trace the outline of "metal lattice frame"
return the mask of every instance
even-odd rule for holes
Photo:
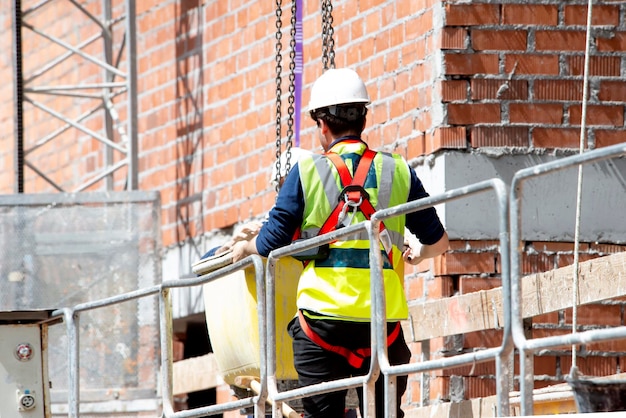
[[[65,0],[68,5],[75,7],[88,21],[92,21],[99,31],[87,39],[82,39],[75,46],[45,32],[45,28],[39,28],[29,22],[29,17],[54,3],[58,6],[59,1],[44,0],[24,11],[20,0],[13,0],[13,37],[15,121],[15,193],[24,193],[24,170],[26,166],[60,192],[68,191],[54,181],[37,162],[28,160],[29,154],[57,138],[68,129],[75,129],[99,142],[102,148],[103,167],[82,184],[78,185],[71,191],[80,192],[103,180],[106,190],[113,190],[113,173],[125,167],[128,173],[125,189],[136,190],[138,185],[137,165],[137,94],[136,35],[135,0],[125,0],[123,13],[113,17],[112,0],[102,0],[102,16],[96,16],[76,0]],[[78,57],[102,69],[101,81],[61,85],[36,84],[42,77],[70,58]],[[30,74],[23,74],[22,33],[25,29],[65,50]],[[41,138],[33,139],[32,144],[24,144],[24,107],[25,102],[61,122],[62,126]],[[90,99],[97,103],[78,116],[70,117],[49,106],[41,99],[46,96],[59,96]],[[103,132],[96,132],[88,128],[85,121],[99,113],[103,116]],[[124,24],[124,33],[118,51],[114,51],[113,33],[114,27]],[[126,105],[126,121],[121,121],[116,106]],[[101,57],[86,51],[87,47],[92,51],[100,40]],[[126,99],[114,104],[115,98],[125,94]]]

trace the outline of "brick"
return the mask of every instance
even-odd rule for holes
[[[560,70],[559,65],[559,60],[558,56],[550,54],[506,54],[504,58],[504,70],[507,74],[524,75],[534,74],[553,75],[558,75]]]
[[[502,336],[503,334],[501,330],[485,330],[479,331],[471,332],[463,334],[464,340],[463,348],[491,348],[500,346],[502,343]]]
[[[578,80],[536,80],[534,83],[534,96],[536,100],[563,101],[580,101],[582,98],[582,94],[583,82]]]
[[[597,243],[591,243],[589,247],[590,251],[599,253],[601,255],[606,255],[615,254],[621,252],[626,251],[626,246],[622,245],[611,244]],[[597,133],[599,131],[596,131],[596,135]]]
[[[459,279],[459,288],[460,294],[466,294],[483,290],[487,290],[492,289],[497,287],[501,287],[501,279],[497,278],[486,277],[466,276],[461,276]]]
[[[467,48],[467,38],[468,36],[466,28],[456,27],[443,27],[441,34],[440,48],[445,50],[446,49],[452,49],[463,50]]]
[[[556,375],[557,371],[556,358],[555,356],[534,356],[534,374],[539,376],[544,375],[552,376]]]
[[[598,94],[599,100],[607,102],[626,102],[626,81],[619,80],[601,80],[600,83],[600,88]]]
[[[549,355],[534,355],[534,367],[533,369],[535,377],[544,375],[551,376],[556,376],[557,372],[557,356]],[[520,364],[518,355],[515,355],[514,368],[514,372],[517,376],[519,373],[519,364]]]
[[[442,376],[476,376],[495,375],[496,373],[495,361],[485,361],[487,362],[476,363],[468,365],[444,369],[442,371]]]
[[[578,129],[572,128],[534,128],[531,133],[532,146],[535,148],[579,148],[579,139],[580,133]]]
[[[626,354],[626,339],[618,339],[616,340],[606,341],[602,342],[590,343],[586,345],[587,351],[602,352],[607,352],[622,353]]]
[[[527,44],[527,32],[523,30],[493,30],[475,29],[470,31],[471,44],[473,49],[477,51],[482,50],[494,50],[498,51],[521,50],[526,50]]]
[[[524,274],[531,274],[535,273],[544,272],[554,269],[555,263],[555,255],[542,253],[536,254],[531,254],[526,253],[522,254],[521,273]]]
[[[614,145],[626,142],[626,130],[595,130],[595,147],[598,148]]]
[[[443,102],[466,101],[468,98],[468,86],[469,84],[467,80],[446,80],[441,81],[440,85],[441,91],[441,98]]]
[[[626,32],[622,31],[611,31],[610,35],[606,38],[600,37],[596,40],[597,50],[601,52],[613,52],[622,51],[626,50]]]
[[[470,104],[454,103],[449,103],[447,106],[447,115],[448,123],[452,125],[462,125],[484,123],[496,123],[500,122],[500,104],[496,103],[475,103]]]
[[[496,395],[497,388],[497,382],[495,378],[491,377],[486,377],[483,376],[479,377],[464,377],[464,394],[466,399],[471,399],[487,397]]]
[[[563,242],[538,241],[534,241],[532,244],[533,249],[540,252],[549,252],[547,253],[556,252],[572,252],[574,248],[573,243]],[[585,248],[584,244],[578,248],[584,249]]]
[[[538,315],[532,318],[533,324],[555,324],[555,325],[559,323],[559,316],[558,312],[551,312],[544,314]]]
[[[499,5],[495,4],[490,4],[476,3],[474,4],[446,4],[445,9],[445,22],[446,26],[469,26],[491,24],[496,24],[500,23],[500,18]]]
[[[621,60],[620,57],[614,56],[591,56],[589,62],[589,70],[588,74],[591,76],[597,76],[620,77]],[[585,57],[581,55],[576,56],[570,56],[566,58],[567,68],[567,74],[572,75],[584,75],[584,67]]]
[[[502,24],[549,26],[555,26],[558,22],[558,4],[552,4],[541,5],[533,4],[528,4],[504,4],[502,14]]]
[[[424,295],[424,282],[423,277],[418,275],[413,277],[405,278],[405,293],[408,301],[423,299]]]
[[[449,377],[431,377],[430,382],[430,401],[436,401],[447,400],[449,399],[450,379]]]
[[[453,281],[452,277],[448,276],[441,276],[426,281],[426,291],[429,299],[438,299],[452,296],[454,293],[453,285]]]
[[[432,140],[427,145],[427,153],[431,153],[441,149],[466,149],[467,147],[466,131],[465,127],[437,127],[432,136]]]
[[[487,74],[498,74],[499,70],[499,58],[497,54],[457,54],[445,53],[444,58],[445,74],[452,75],[464,75]]]
[[[528,82],[524,80],[492,79],[472,78],[470,86],[471,92],[471,100],[478,100],[493,99],[504,100],[526,100],[528,97]]]
[[[624,126],[624,106],[609,106],[587,105],[586,121],[587,125],[599,125]],[[569,110],[570,120],[570,125],[580,125],[582,118],[582,106],[570,106]]]
[[[618,365],[619,359],[608,357],[590,356],[584,357],[578,356],[576,359],[576,364],[580,373],[587,376],[609,376],[618,373]],[[572,358],[570,354],[569,356],[560,356],[561,368],[563,374],[567,374],[570,372],[572,365]]]
[[[561,328],[533,328],[531,334],[531,339],[536,339],[566,335],[571,334],[571,328],[567,329]],[[565,345],[561,347],[570,347],[569,345]]]
[[[577,323],[579,326],[584,325],[611,326],[617,326],[622,325],[621,314],[621,306],[617,305],[610,305],[590,304],[577,307]],[[573,318],[572,308],[565,309],[565,322],[568,324],[572,324]]]
[[[495,273],[495,254],[491,253],[446,253],[444,256],[446,274],[468,274]]]
[[[496,126],[481,126],[471,128],[471,144],[473,148],[490,147],[528,147],[529,141],[528,128],[524,127]]]
[[[558,262],[556,267],[561,268],[559,267],[571,266],[574,262],[574,258],[573,254],[558,254]],[[579,254],[579,262],[588,261],[597,257],[596,255],[588,254]]]
[[[535,34],[535,49],[538,51],[555,51],[559,52],[564,51],[584,51],[586,46],[586,35],[584,31],[573,31],[551,30],[538,30]]]
[[[602,25],[609,26],[618,26],[620,13],[619,6],[615,5],[602,5],[594,4],[592,10],[592,16],[591,25],[596,26]],[[586,26],[587,22],[587,14],[588,7],[585,5],[565,5],[564,12],[564,21],[565,25],[581,25]]]
[[[539,103],[511,103],[509,106],[509,120],[511,123],[534,124],[549,124],[554,125],[563,123],[563,104]]]
[[[407,144],[407,159],[409,159],[426,154],[425,135],[423,134],[409,140]]]

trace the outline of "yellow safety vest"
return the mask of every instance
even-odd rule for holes
[[[355,321],[369,321],[371,316],[371,303],[369,257],[369,239],[365,231],[352,239],[337,241],[331,244],[328,258],[321,260],[313,260],[307,264],[300,278],[297,294],[297,305],[299,309],[341,319]],[[335,207],[342,189],[338,172],[328,158],[320,155],[311,155],[299,160],[299,169],[305,204],[301,229],[301,238],[309,238],[317,235]],[[369,195],[370,203],[378,210],[407,202],[411,183],[409,168],[405,160],[399,155],[378,152],[373,161],[367,178],[363,186]],[[388,321],[407,319],[408,308],[404,291],[404,263],[402,257],[404,238],[405,215],[384,220],[392,245],[392,261],[381,244],[384,262],[383,271],[386,296]],[[336,144],[330,151],[341,155],[350,171],[354,176],[354,162],[359,160],[367,146],[362,141],[346,140]],[[365,216],[357,211],[351,224],[363,221]]]

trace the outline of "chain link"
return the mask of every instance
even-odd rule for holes
[[[330,68],[335,68],[335,53],[334,49],[335,45],[333,35],[334,35],[332,11],[333,11],[332,0],[322,0],[321,7],[322,5],[322,59],[323,69],[326,70]]]
[[[276,64],[276,123],[275,127],[276,135],[276,149],[275,154],[276,158],[275,162],[276,170],[275,185],[277,193],[280,186],[280,171],[281,165],[280,161],[281,149],[281,138],[282,134],[281,129],[281,116],[282,76],[282,0],[276,0],[276,43],[275,47],[276,57],[275,56]]]

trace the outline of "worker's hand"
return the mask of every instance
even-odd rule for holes
[[[418,242],[418,246],[416,247],[414,242],[410,242],[407,240],[405,240],[403,251],[403,257],[404,261],[412,265],[416,265],[420,263],[424,258],[420,256],[421,248]]]
[[[421,244],[417,239],[405,239],[405,242],[403,254],[403,259],[408,263],[415,266],[424,260],[438,256],[444,253],[448,250],[449,242],[447,232],[444,232],[443,236],[435,243],[430,245]]]
[[[239,241],[235,243],[232,247],[232,251],[233,263],[239,261],[253,253],[250,248],[253,246],[256,248],[254,241]]]
[[[251,222],[244,224],[239,231],[234,234],[232,239],[233,243],[241,241],[249,241],[258,234],[263,224],[262,222],[258,221],[251,221]]]
[[[216,255],[231,251],[233,247],[236,242],[245,241],[249,241],[257,235],[262,227],[263,223],[259,221],[252,221],[248,223],[243,225],[238,231],[234,233],[230,240],[220,247],[215,253]]]

